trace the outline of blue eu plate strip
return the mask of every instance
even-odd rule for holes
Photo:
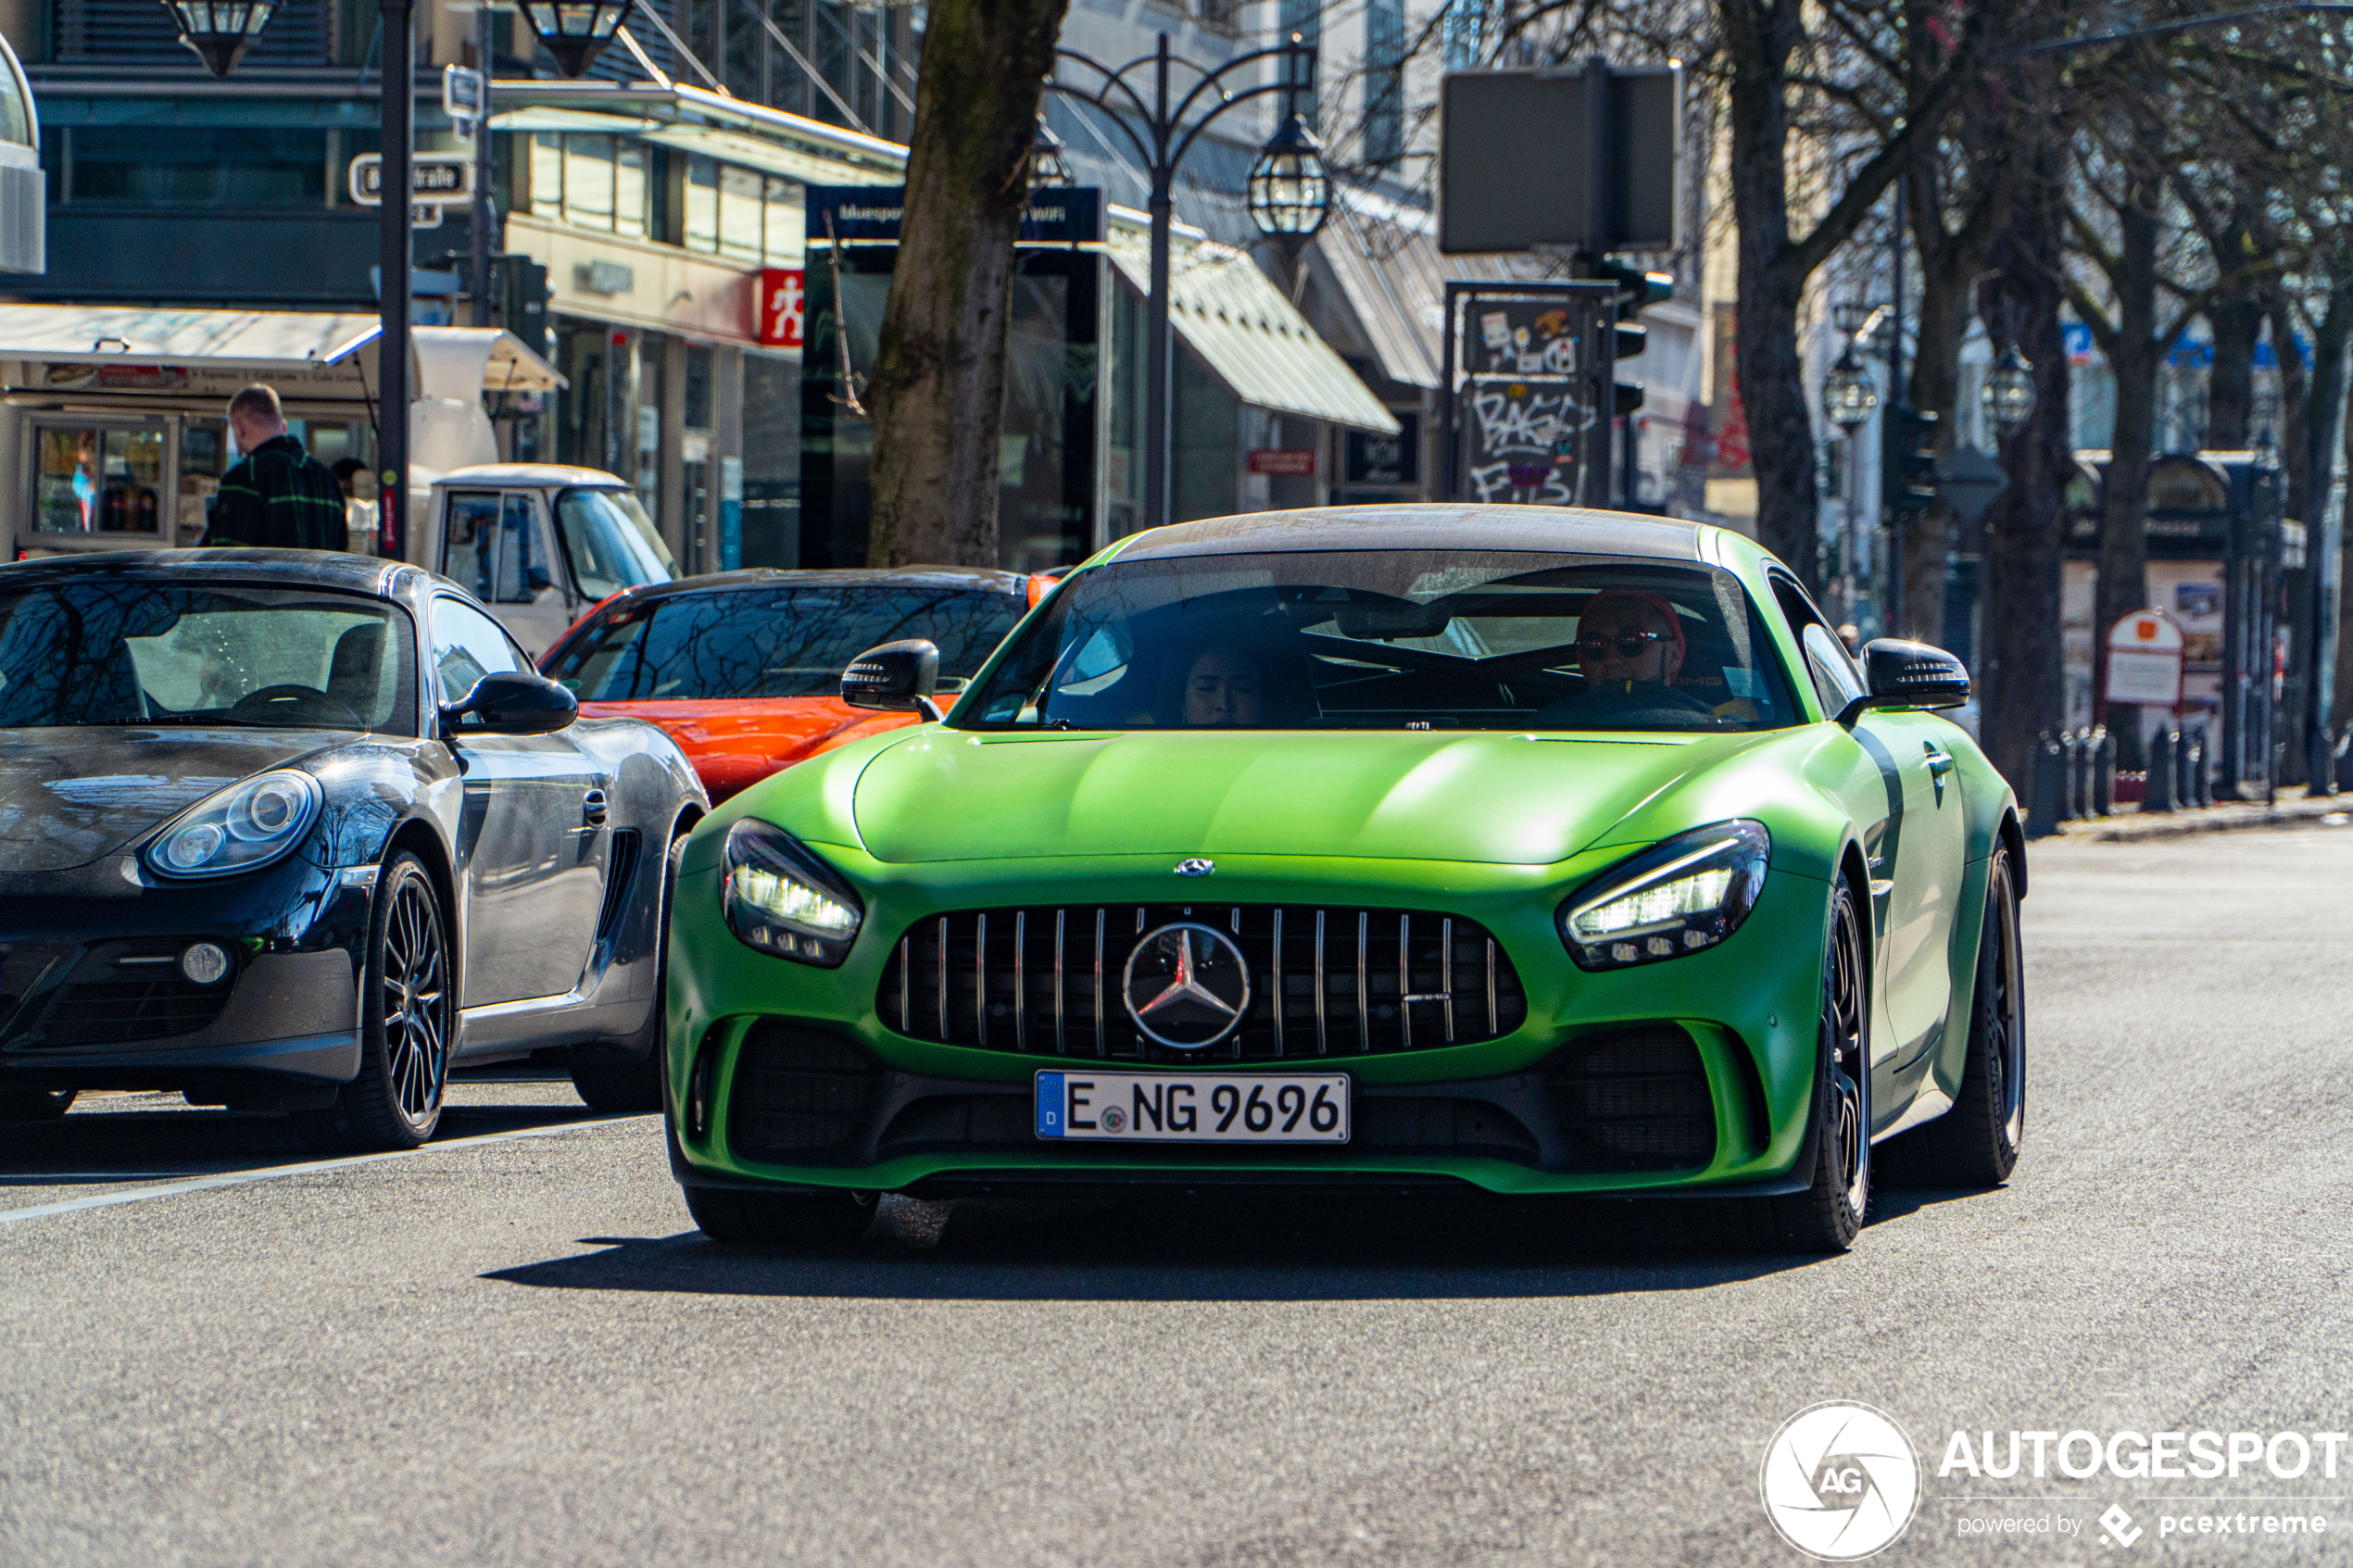
[[[1036,1079],[1036,1129],[1038,1136],[1058,1138],[1063,1136],[1064,1074],[1057,1073],[1039,1073]]]

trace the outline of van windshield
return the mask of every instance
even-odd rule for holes
[[[673,581],[676,575],[674,562],[653,522],[634,494],[624,490],[574,488],[561,493],[556,503],[557,530],[581,595],[598,600],[629,587]]]
[[[958,705],[950,722],[964,728],[1436,728],[1617,731],[1733,731],[1790,725],[1800,718],[1758,613],[1739,580],[1717,568],[1649,559],[1524,552],[1324,551],[1210,556],[1113,563],[1075,575],[1028,623],[988,678]]]

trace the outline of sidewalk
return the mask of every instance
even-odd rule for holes
[[[2301,785],[2280,790],[2275,804],[2268,807],[2259,801],[2230,802],[2210,807],[2145,815],[2134,806],[2120,807],[2115,817],[2063,822],[2058,834],[2028,842],[2130,843],[2238,829],[2347,824],[2353,818],[2353,791],[2332,797],[2309,797]]]

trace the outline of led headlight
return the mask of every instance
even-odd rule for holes
[[[1563,903],[1556,917],[1571,959],[1586,970],[1607,970],[1663,960],[1711,947],[1728,937],[1742,923],[1761,892],[1769,853],[1769,834],[1761,822],[1737,820],[1685,833],[1659,844],[1615,868]]]
[[[790,835],[767,823],[748,818],[736,822],[725,839],[724,913],[731,928],[743,942],[763,952],[826,968],[837,967],[847,956],[863,918],[862,904],[837,874]]]
[[[213,877],[249,872],[275,861],[295,847],[317,818],[323,795],[317,781],[308,773],[291,769],[262,773],[213,795],[173,821],[149,843],[143,855],[148,868],[161,875],[177,878]]]

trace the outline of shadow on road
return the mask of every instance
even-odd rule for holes
[[[884,1198],[875,1223],[855,1247],[837,1252],[720,1246],[695,1231],[667,1237],[584,1237],[603,1250],[495,1272],[483,1277],[544,1288],[832,1298],[996,1300],[1148,1301],[1506,1298],[1697,1289],[1760,1277],[1818,1261],[1771,1253],[1735,1205],[1509,1199],[1387,1199],[1365,1197],[1310,1203],[1297,1199],[961,1200],[951,1205]]]
[[[0,1132],[0,1188],[144,1182],[303,1163],[340,1153],[311,1139],[299,1118],[189,1107],[174,1093],[87,1095],[60,1121],[7,1123]],[[560,1065],[551,1073],[535,1064],[521,1062],[454,1073],[434,1142],[592,1119],[597,1116],[579,1100]]]

